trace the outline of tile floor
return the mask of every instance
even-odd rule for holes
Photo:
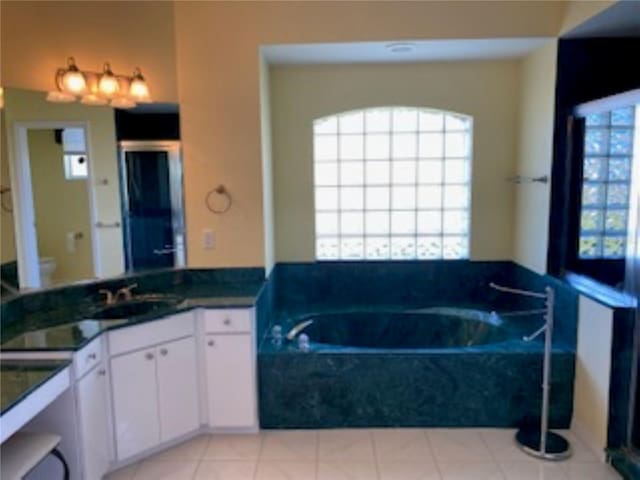
[[[351,429],[347,430],[294,430],[266,431],[253,435],[227,435],[201,436],[106,476],[106,480],[178,480],[197,479],[220,480],[617,480],[621,478],[608,466],[599,462],[595,455],[569,432],[562,432],[572,443],[573,455],[569,460],[557,463],[543,462],[526,455],[516,448],[513,441],[514,430],[505,429]]]

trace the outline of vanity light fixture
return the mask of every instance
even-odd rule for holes
[[[128,76],[116,74],[111,70],[110,64],[106,62],[101,73],[81,70],[77,67],[74,57],[69,57],[66,68],[61,68],[56,71],[55,78],[56,89],[47,93],[47,100],[51,102],[66,103],[78,100],[84,105],[110,105],[115,108],[133,108],[139,103],[147,103],[151,101],[148,85],[139,68],[135,68],[132,76]]]
[[[103,68],[103,72],[99,79],[98,88],[100,95],[109,99],[113,98],[119,91],[119,82],[118,80],[111,70],[109,62],[105,63]]]

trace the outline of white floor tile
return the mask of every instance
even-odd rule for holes
[[[376,466],[373,462],[353,461],[320,461],[318,465],[318,480],[374,480],[378,478]]]
[[[621,476],[611,467],[609,465],[599,462],[566,462],[563,467],[568,476],[569,480],[622,480]]]
[[[505,478],[501,472],[500,467],[494,462],[459,462],[451,463],[439,462],[438,464],[443,480],[504,480]]]
[[[262,436],[258,434],[216,434],[211,436],[207,447],[202,458],[210,460],[257,460],[260,453],[262,442]]]
[[[504,475],[507,480],[569,480],[561,464],[542,461],[534,459],[534,462],[527,461],[525,462],[500,462],[500,466]]]
[[[198,461],[158,461],[145,461],[141,463],[133,478],[135,480],[192,480],[198,466]]]
[[[315,461],[308,461],[304,462],[294,461],[280,461],[276,460],[272,461],[263,460],[258,463],[255,480],[316,480],[316,473],[317,466]]]
[[[489,449],[494,459],[499,462],[504,461],[511,461],[527,462],[537,463],[537,459],[523,452],[518,446],[515,440],[516,430],[510,429],[487,429],[481,431],[481,435],[485,443]]]
[[[571,450],[572,454],[569,460],[569,463],[578,462],[600,462],[600,460],[596,454],[587,446],[583,442],[579,440],[577,436],[568,430],[557,431],[567,440],[568,440],[571,446]]]
[[[264,433],[262,451],[260,456],[261,460],[291,460],[295,461],[316,460],[317,454],[317,434],[315,430],[283,430],[279,431],[269,431]]]
[[[187,441],[163,451],[147,459],[153,461],[157,460],[164,461],[178,460],[176,461],[187,460],[191,460],[193,461],[202,459],[207,447],[209,440],[209,436],[205,436],[203,435]]]
[[[199,480],[252,480],[255,472],[256,462],[252,461],[218,460],[213,461],[208,460],[201,461],[193,478]]]
[[[379,461],[378,468],[380,480],[442,480],[437,467],[434,462],[406,461]]]
[[[457,461],[461,462],[476,461],[492,461],[493,458],[482,438],[480,430],[474,429],[433,429],[427,431],[428,438],[435,458],[438,462],[448,462]]]
[[[418,429],[381,429],[373,431],[373,437],[376,456],[379,462],[386,461],[402,461],[411,460],[434,463],[434,461],[425,432]]]
[[[338,461],[341,460],[352,461],[375,462],[372,434],[370,430],[350,429],[340,429],[338,430],[323,430],[319,432],[319,459],[324,460]]]
[[[139,465],[139,462],[134,464],[130,465],[113,472],[105,476],[103,480],[132,480]]]

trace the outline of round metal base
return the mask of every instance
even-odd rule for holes
[[[540,451],[540,444],[541,434],[539,429],[531,428],[522,428],[517,433],[515,437],[516,442],[521,449],[526,453],[534,457],[546,460],[555,461],[565,460],[571,456],[571,448],[569,442],[560,435],[550,431],[547,432],[546,441],[546,452]]]

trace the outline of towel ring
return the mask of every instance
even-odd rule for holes
[[[231,207],[232,203],[232,198],[225,186],[221,184],[208,192],[205,198],[205,205],[212,213],[217,214],[223,214],[227,212]],[[219,209],[214,207],[212,204],[212,198],[213,194],[223,195],[226,198],[224,207]]]

